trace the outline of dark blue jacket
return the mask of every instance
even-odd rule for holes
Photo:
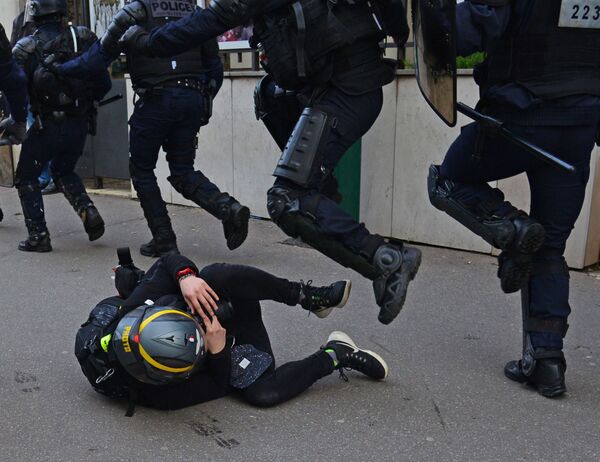
[[[528,20],[527,13],[535,0],[521,0],[517,2],[507,2],[507,6],[499,6],[495,7],[478,4],[470,0],[466,0],[457,5],[456,17],[457,21],[457,51],[459,55],[466,56],[478,51],[487,51],[492,41],[503,36],[507,31],[510,22],[516,25],[516,31],[525,26]],[[549,102],[544,102],[540,100],[520,85],[516,83],[491,87],[485,94],[481,95],[484,100],[491,102],[503,112],[509,110],[515,110],[542,109],[547,106],[576,107],[593,107],[595,111],[600,104],[600,98],[593,96],[580,96],[563,98]],[[565,114],[565,124],[569,116]]]

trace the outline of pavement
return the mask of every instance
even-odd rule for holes
[[[199,209],[169,207],[182,251],[200,266],[218,261],[253,265],[291,279],[312,279],[316,285],[348,278],[353,280],[353,293],[347,306],[323,321],[298,308],[264,302],[264,317],[279,365],[315,352],[332,330],[344,330],[362,346],[377,351],[389,362],[390,374],[385,382],[374,382],[351,372],[346,383],[335,374],[323,379],[298,398],[273,409],[256,409],[234,398],[225,398],[178,411],[166,412],[138,407],[133,418],[124,417],[125,407],[94,392],[82,374],[73,353],[74,334],[97,301],[114,293],[111,268],[116,264],[115,248],[130,245],[137,265],[147,269],[154,260],[137,255],[138,246],[150,238],[138,203],[129,199],[94,196],[108,226],[105,237],[90,244],[78,218],[61,195],[44,197],[54,252],[45,255],[17,252],[17,242],[26,235],[15,190],[1,189],[0,201],[6,217],[0,225],[0,311],[4,317],[0,325],[0,461],[193,461],[595,461],[600,460],[600,275],[572,272],[571,302],[573,309],[565,351],[568,362],[568,395],[552,401],[504,378],[502,371],[505,361],[519,357],[521,340],[519,296],[502,294],[495,276],[496,261],[489,256],[422,246],[423,265],[410,290],[403,312],[389,327],[378,323],[371,283],[308,248],[288,244],[287,237],[269,221],[252,220],[248,241],[239,249],[230,253],[225,246],[220,223]]]

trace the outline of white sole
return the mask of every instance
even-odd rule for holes
[[[373,356],[383,365],[385,373],[383,378],[380,380],[383,380],[387,377],[389,370],[388,366],[384,359],[377,353],[372,351],[359,348],[353,340],[345,333],[341,331],[334,331],[328,336],[327,342],[334,341],[346,344],[350,346],[355,350],[360,350]]]
[[[317,316],[322,319],[330,315],[334,308],[340,308],[344,307],[348,300],[350,295],[352,284],[350,280],[344,280],[345,284],[345,288],[343,296],[339,304],[335,305],[335,306],[312,312]]]

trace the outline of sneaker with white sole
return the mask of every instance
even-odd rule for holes
[[[329,336],[326,344],[321,348],[325,350],[334,350],[337,361],[336,369],[350,369],[360,372],[369,377],[376,380],[384,380],[388,374],[388,366],[381,356],[372,351],[361,349],[356,344],[348,335],[340,331],[334,331]]]
[[[328,286],[316,287],[311,286],[312,282],[310,279],[306,284],[301,281],[301,300],[300,305],[305,309],[313,313],[320,318],[324,318],[328,316],[334,308],[341,308],[347,303],[351,289],[351,280],[346,280],[338,281]]]

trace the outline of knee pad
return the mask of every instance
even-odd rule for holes
[[[478,205],[476,210],[467,206],[451,196],[455,185],[451,180],[443,179],[440,175],[439,166],[431,165],[428,178],[428,191],[431,204],[438,209],[445,212],[459,222],[493,246],[502,250],[507,250],[515,239],[516,229],[511,219],[523,213],[514,208],[514,216],[501,217],[494,214],[495,210],[504,203],[504,195],[499,189],[495,189],[493,197]]]

